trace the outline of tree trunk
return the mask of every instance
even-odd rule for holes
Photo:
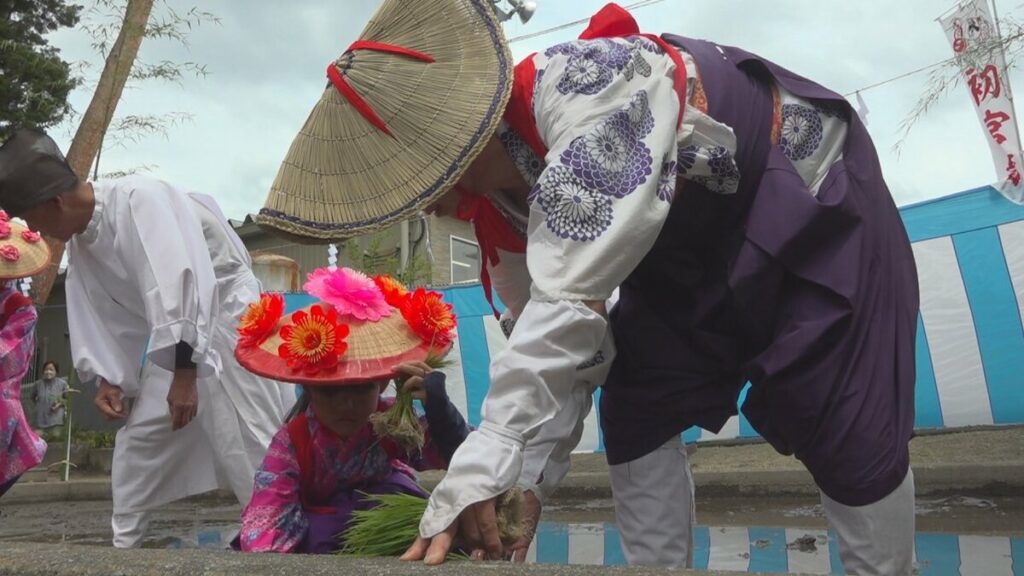
[[[80,179],[87,179],[92,165],[97,155],[142,43],[154,0],[128,0],[120,32],[107,57],[104,68],[91,101],[83,116],[67,154],[67,160]],[[52,252],[52,259],[48,267],[34,278],[32,285],[33,299],[37,305],[45,304],[57,276],[65,245],[58,240],[47,237],[46,241]]]

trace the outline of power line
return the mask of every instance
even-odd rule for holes
[[[843,94],[844,98],[854,95],[859,92],[863,92],[896,81],[903,79],[910,76],[915,75],[928,70],[948,64],[954,61],[957,57],[953,57],[898,75],[875,83],[847,93]]]
[[[947,59],[889,78],[847,93],[843,94],[844,97],[852,96],[859,92],[864,92],[929,70],[938,67],[948,64],[954,61],[957,57],[952,57]],[[589,22],[589,17],[534,32],[513,37],[509,39],[509,43],[517,42],[534,38],[558,31],[574,27]],[[663,2],[665,0],[642,0],[623,7],[628,10],[638,9]]]
[[[590,17],[588,17],[549,28],[530,33],[510,38],[508,43],[512,43],[537,37],[576,26],[590,21]],[[665,0],[643,0],[624,6],[625,9],[630,10],[645,7],[663,2]]]

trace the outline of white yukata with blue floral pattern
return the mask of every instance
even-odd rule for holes
[[[652,247],[667,217],[679,179],[689,180],[722,194],[735,193],[741,176],[733,159],[737,140],[731,128],[709,117],[694,98],[697,76],[693,60],[683,53],[688,73],[688,100],[679,125],[679,99],[673,84],[674,61],[656,44],[642,37],[572,41],[535,55],[536,77],[533,106],[538,132],[549,152],[539,159],[515,132],[504,126],[497,134],[531,188],[528,214],[502,195],[491,196],[495,205],[527,239],[526,255],[500,251],[500,264],[490,269],[493,286],[508,308],[503,326],[513,325],[506,350],[495,356],[491,368],[492,385],[482,408],[482,425],[458,448],[444,480],[436,487],[420,526],[421,536],[432,537],[449,526],[466,506],[495,496],[518,484],[545,499],[569,470],[569,455],[579,441],[595,387],[603,383],[615,352],[607,319],[586,303],[606,302]],[[838,116],[822,114],[812,105],[780,93],[777,100],[790,115],[776,127],[786,138],[778,140],[806,180],[819,182],[842,149],[846,126]]]

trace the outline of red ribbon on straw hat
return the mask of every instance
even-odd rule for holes
[[[327,77],[339,92],[363,117],[377,128],[390,136],[394,137],[383,120],[379,117],[370,104],[365,101],[347,81],[334,62],[327,66]],[[360,40],[349,46],[345,54],[362,49],[395,54],[430,63],[435,61],[433,57],[424,53],[400,46],[372,41]]]

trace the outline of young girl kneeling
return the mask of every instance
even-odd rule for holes
[[[261,375],[304,385],[304,393],[286,425],[276,434],[255,479],[253,497],[243,512],[238,544],[243,552],[328,553],[340,549],[353,511],[374,506],[364,495],[407,493],[427,498],[427,493],[417,485],[415,470],[442,469],[470,430],[446,394],[444,373],[432,370],[426,361],[437,359],[449,350],[454,320],[450,306],[441,302],[439,294],[420,291],[411,294],[388,278],[371,279],[345,268],[332,272],[319,270],[311,274],[305,290],[322,301],[286,316],[281,295],[265,295],[243,316],[236,356],[244,367]],[[407,448],[375,431],[373,415],[387,411],[397,400],[380,396],[393,378],[401,392],[422,401],[426,415],[418,420],[424,431],[422,448]]]

